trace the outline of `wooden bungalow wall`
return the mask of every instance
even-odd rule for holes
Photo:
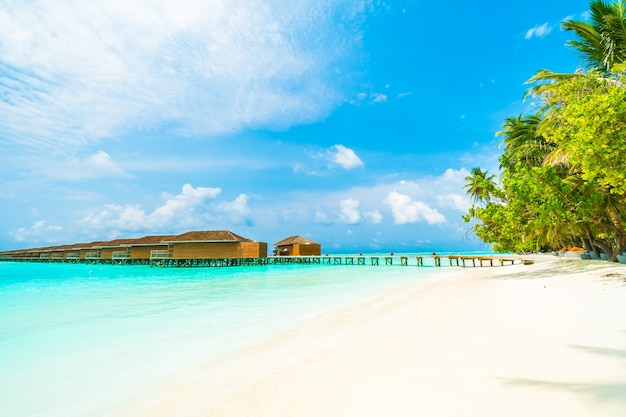
[[[167,251],[169,246],[166,244],[161,244],[159,245],[139,246],[135,246],[131,247],[130,256],[131,259],[150,259],[151,253],[152,250]]]
[[[241,245],[243,258],[263,258],[267,257],[268,250],[267,243],[263,242],[241,242]]]
[[[100,259],[112,259],[113,257],[113,252],[125,252],[127,251],[127,247],[106,247],[101,249]]]
[[[296,245],[293,245],[298,247],[298,255],[305,256],[320,256],[321,254],[321,245],[317,244],[304,244],[306,245],[294,244]]]
[[[81,248],[80,251],[80,259],[86,259],[87,255],[87,253],[96,252],[100,253],[100,250],[95,248]]]
[[[173,244],[173,250],[172,259],[204,259],[227,258],[251,258],[266,257],[267,253],[267,244],[260,242],[178,242]]]
[[[317,256],[321,255],[321,245],[317,244],[302,244],[295,243],[279,247],[279,256]]]

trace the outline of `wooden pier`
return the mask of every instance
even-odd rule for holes
[[[135,259],[120,257],[115,257],[111,259],[87,258],[65,258],[57,257],[35,258],[22,258],[0,257],[0,261],[21,262],[56,263],[85,264],[130,265],[146,265],[152,267],[176,267],[181,268],[204,267],[227,267],[250,266],[283,265],[351,265],[374,266],[395,266],[439,267],[447,266],[441,259],[448,259],[449,267],[488,266],[501,266],[518,263],[529,265],[532,261],[518,257],[511,256],[457,255],[388,255],[384,256],[376,255],[328,255],[324,256],[279,256],[252,258],[204,258],[176,259],[168,257],[153,257],[149,259]]]
[[[533,261],[525,260],[520,258],[508,257],[486,256],[472,256],[450,255],[444,256],[449,259],[450,266],[453,266],[453,261],[456,266],[461,266],[466,267],[466,260],[469,264],[470,260],[475,268],[478,261],[479,266],[483,267],[483,262],[488,262],[490,266],[494,266],[494,262],[498,262],[502,266],[508,263],[513,264],[517,261],[521,261],[521,263],[526,264],[531,264]]]

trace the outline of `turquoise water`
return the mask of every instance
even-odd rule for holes
[[[417,282],[426,284],[444,276],[443,269],[393,266],[286,266],[180,269],[130,266],[8,263],[0,264],[0,416],[111,416],[111,409],[169,381],[183,379],[199,364],[218,360],[221,356],[252,345],[331,310],[348,305],[385,290]]]

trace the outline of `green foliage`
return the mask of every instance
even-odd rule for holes
[[[553,85],[545,93],[546,101],[550,107],[542,124],[542,135],[557,144],[568,157],[570,164],[579,168],[583,179],[587,181],[596,181],[611,193],[622,195],[626,193],[626,79],[624,73],[605,78],[598,71],[591,71],[584,76],[570,79]]]
[[[510,210],[508,205],[500,203],[490,202],[485,207],[481,207],[474,205],[470,208],[468,215],[463,218],[468,222],[475,218],[481,221],[475,222],[473,228],[475,235],[485,242],[493,244],[493,250],[503,252],[528,252],[536,249],[536,242],[531,239],[527,239],[523,233],[520,233],[520,225],[517,219],[513,218],[514,212]]]
[[[468,181],[464,187],[469,195],[473,198],[474,202],[487,202],[497,195],[497,188],[494,180],[495,176],[487,173],[479,168],[472,168],[470,176],[466,176],[464,180]]]
[[[475,203],[462,219],[473,224],[473,232],[482,240],[493,245],[494,250],[524,252],[546,246],[554,248],[583,245],[590,250],[602,249],[610,257],[626,249],[626,108],[626,0],[620,0],[611,4],[594,0],[590,4],[592,18],[589,22],[571,21],[563,23],[563,28],[574,32],[579,37],[569,44],[585,55],[591,68],[586,72],[559,74],[544,70],[538,72],[529,82],[534,83],[527,92],[541,100],[543,107],[537,114],[506,119],[499,135],[503,137],[504,152],[500,158],[501,186],[497,187],[493,176],[478,168],[473,169],[465,188]]]
[[[600,0],[591,0],[590,5],[590,20],[577,21],[573,20],[562,22],[562,28],[575,33],[579,39],[569,40],[568,45],[581,53],[587,62],[589,68],[595,68],[605,72],[617,64],[626,62],[626,18],[626,0],[620,0],[610,3]]]

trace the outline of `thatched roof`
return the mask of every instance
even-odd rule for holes
[[[238,235],[226,230],[215,230],[213,231],[192,231],[180,235],[174,236],[170,239],[164,242],[214,242],[250,242],[251,240]]]
[[[274,246],[285,246],[293,244],[307,245],[308,244],[317,244],[317,243],[311,240],[298,235],[294,236],[292,236],[284,239],[274,244]]]

